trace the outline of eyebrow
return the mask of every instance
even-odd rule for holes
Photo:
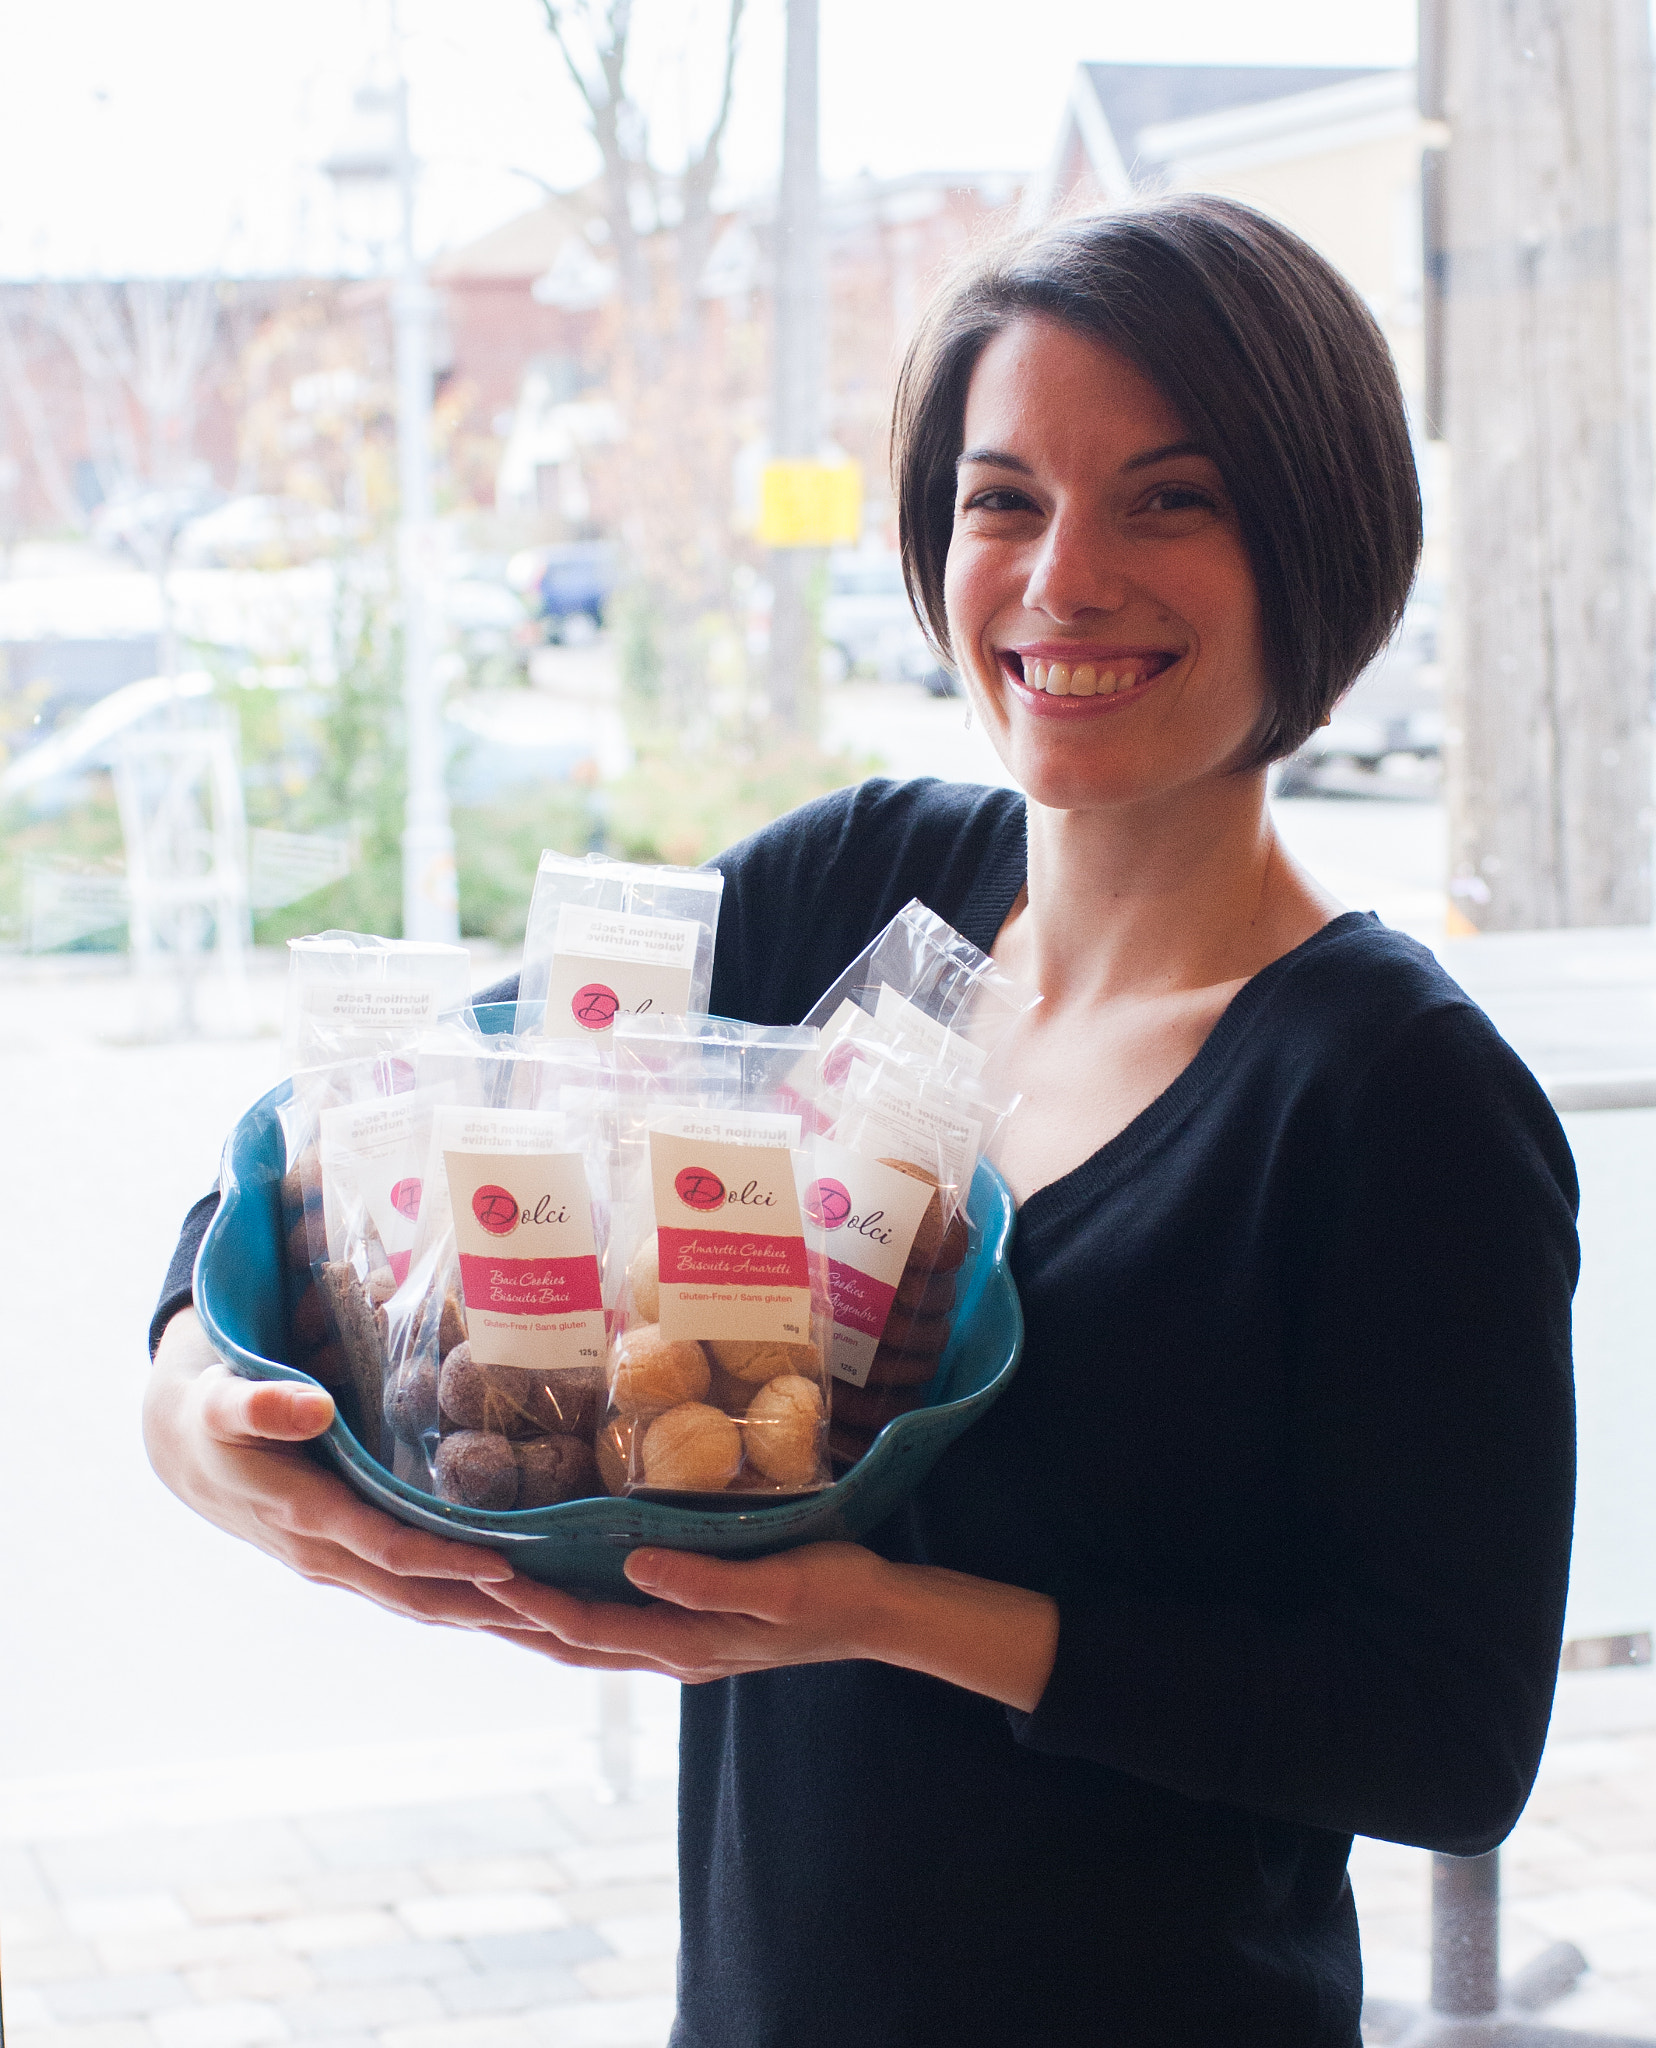
[[[1121,464],[1124,471],[1137,471],[1162,461],[1185,456],[1196,456],[1209,460],[1207,452],[1199,443],[1189,440],[1169,444],[1137,454]],[[1034,474],[1029,465],[1009,452],[989,447],[976,447],[962,451],[956,462],[956,470],[969,464],[979,464],[1007,469],[1025,475]]]

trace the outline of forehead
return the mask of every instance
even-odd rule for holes
[[[1118,462],[1146,449],[1171,445],[1190,438],[1183,419],[1154,383],[1116,349],[1055,320],[1024,315],[993,336],[980,354],[968,387],[964,415],[964,448],[991,447],[1028,459],[1085,449],[1093,459]]]

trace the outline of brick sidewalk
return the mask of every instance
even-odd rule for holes
[[[0,1937],[9,2048],[246,2048],[286,2041],[336,2048],[662,2048],[671,2022],[676,1931],[670,1723],[651,1705],[632,1743],[642,1796],[621,1805],[600,1801],[591,1731],[434,1743],[0,1787]],[[1530,1807],[1504,1854],[1503,1962],[1511,1971],[1556,1938],[1575,1940],[1593,1965],[1577,1990],[1545,2015],[1548,2024],[1656,2037],[1656,1726],[1615,1727],[1615,1714],[1651,1683],[1566,1680],[1556,1734]],[[1425,1996],[1429,1861],[1421,1852],[1362,1841],[1353,1858],[1369,1986],[1376,1998],[1421,2002]]]
[[[477,1756],[449,1745],[215,1768],[196,1784],[182,1771],[100,1785],[94,1779],[0,1789],[0,1955],[9,2048],[245,2048],[288,2040],[328,2048],[662,2048],[672,2020],[676,1927],[672,1784],[656,1769],[629,1803],[604,1805],[595,1794],[590,1740],[574,1732],[518,1748],[518,1768],[476,1770]],[[269,1784],[309,1768],[319,1781],[285,1800]],[[448,1781],[465,1796],[429,1796]],[[391,1781],[376,1799],[371,1775]]]

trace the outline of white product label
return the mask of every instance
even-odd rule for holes
[[[801,1138],[801,1118],[795,1114],[759,1111],[683,1109],[669,1112],[651,1122],[650,1131],[726,1144],[777,1147],[790,1150],[799,1146]]]
[[[605,1353],[605,1330],[589,1187],[581,1156],[570,1153],[512,1151],[449,1150],[443,1155],[472,1354],[479,1363],[547,1372],[600,1365]]]
[[[406,1277],[421,1210],[425,1172],[425,1124],[435,1105],[437,1090],[424,1090],[379,1100],[328,1108],[320,1116],[318,1147],[323,1179],[324,1215],[331,1258],[344,1258],[352,1206],[360,1202],[379,1238],[399,1286]]]
[[[689,1010],[693,974],[702,928],[699,921],[603,911],[565,904],[559,910],[543,1026],[544,1036],[578,1038],[610,1032],[618,1015],[654,1014],[679,1015]]]
[[[301,989],[300,1011],[315,1022],[343,1032],[417,1031],[431,1023],[438,1014],[440,992],[435,986],[415,984],[381,984],[366,986],[343,983],[330,983]]]
[[[960,1067],[974,1076],[980,1073],[987,1060],[987,1052],[929,1015],[888,985],[882,984],[878,994],[875,1013],[876,1021],[894,1033],[900,1041],[908,1043],[933,1056],[942,1064]]]
[[[804,1216],[826,1252],[828,1291],[834,1317],[829,1362],[834,1376],[858,1386],[865,1385],[919,1226],[936,1190],[931,1185],[839,1144],[819,1138],[815,1147],[814,1178],[804,1190]]]
[[[649,1135],[652,1188],[660,1268],[660,1326],[667,1339],[730,1339],[803,1343],[810,1341],[810,1272],[792,1154],[788,1146],[730,1142],[653,1130]]]
[[[503,1154],[549,1153],[567,1151],[567,1118],[555,1111],[469,1107],[450,1103],[439,1105],[434,1112],[424,1195],[414,1257],[422,1262],[432,1241],[453,1227],[444,1157],[449,1151]]]

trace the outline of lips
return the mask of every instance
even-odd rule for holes
[[[1032,651],[1022,653],[1008,649],[1001,651],[1000,661],[1016,682],[1029,691],[1050,697],[1112,698],[1155,678],[1180,657],[1167,650],[1078,655],[1066,659]]]

